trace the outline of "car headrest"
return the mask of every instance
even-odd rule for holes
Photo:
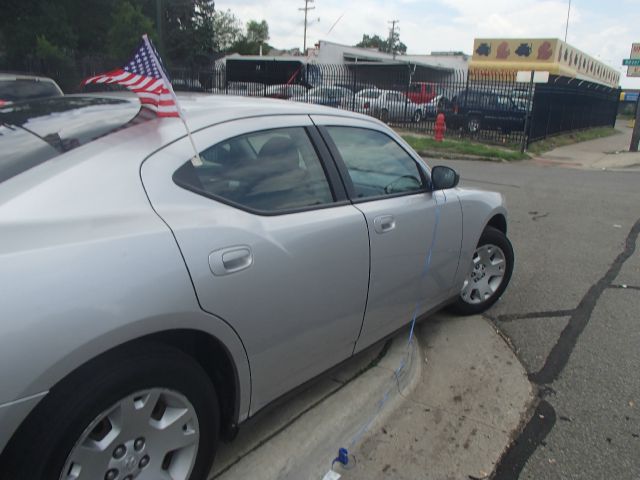
[[[282,136],[272,138],[265,143],[260,150],[258,156],[259,161],[262,162],[277,163],[289,169],[299,169],[299,161],[298,150],[292,139]]]

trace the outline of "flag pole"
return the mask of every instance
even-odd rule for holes
[[[180,105],[171,83],[166,75],[163,67],[156,56],[156,50],[152,47],[147,35],[148,34],[143,34],[143,40],[153,54],[153,58],[157,68],[165,84],[167,85],[170,92],[174,99],[178,112],[180,118],[186,130],[189,139],[194,151],[194,156],[191,161],[194,166],[201,166],[203,163],[198,151]]]

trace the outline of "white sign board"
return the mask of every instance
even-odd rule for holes
[[[534,71],[533,83],[548,83],[549,77],[549,71]],[[531,71],[517,71],[516,81],[522,83],[529,83],[531,80]]]
[[[637,58],[640,59],[640,43],[633,43],[632,46],[631,53],[629,58],[633,59]],[[627,77],[640,77],[640,67],[627,67]]]

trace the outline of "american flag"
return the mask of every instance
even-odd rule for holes
[[[83,86],[91,83],[100,84],[119,84],[136,93],[142,105],[156,112],[159,117],[179,117],[181,112],[170,82],[161,62],[160,58],[147,35],[143,35],[143,39],[141,44],[127,64],[122,68],[118,69],[86,79],[82,82]]]

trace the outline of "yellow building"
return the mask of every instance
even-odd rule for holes
[[[618,71],[610,67],[559,39],[475,39],[473,55],[469,67],[469,78],[478,80],[495,78],[514,79],[517,71],[546,71],[553,75],[557,75],[585,80],[612,87],[618,87],[620,75]]]

